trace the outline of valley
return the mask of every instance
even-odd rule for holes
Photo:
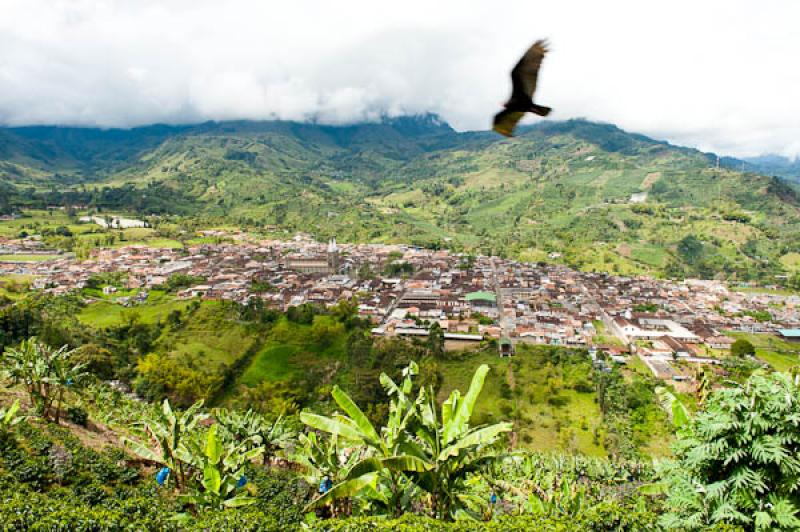
[[[486,521],[487,530],[568,529],[578,518],[590,529],[637,530],[665,525],[691,512],[672,505],[683,493],[688,447],[708,434],[703,424],[715,423],[744,389],[762,403],[797,392],[788,380],[800,365],[800,272],[796,258],[800,211],[794,186],[777,178],[736,171],[730,162],[717,167],[715,157],[584,120],[541,124],[508,141],[478,132],[457,133],[431,115],[340,127],[280,122],[237,122],[110,131],[43,127],[0,130],[0,344],[5,378],[0,400],[0,515],[21,528],[45,523],[42,507],[57,508],[61,527],[85,529],[131,525],[183,530],[230,527],[229,518],[262,529],[360,530],[362,518],[369,528],[451,530],[466,519]],[[40,393],[22,384],[42,378],[60,392]],[[443,507],[434,481],[459,494]],[[458,435],[447,452],[436,450],[449,430]],[[463,460],[468,473],[441,473]],[[662,470],[660,462],[685,464],[677,470]],[[213,464],[217,447],[230,456]]]
[[[693,409],[701,387],[744,378],[761,365],[785,372],[799,364],[800,347],[780,337],[800,328],[797,294],[763,291],[735,283],[694,280],[678,282],[577,271],[560,265],[524,262],[402,245],[321,243],[301,234],[290,240],[265,240],[239,231],[203,230],[177,248],[155,247],[152,242],[91,249],[88,257],[43,255],[36,261],[0,260],[0,287],[7,296],[9,318],[22,307],[35,309],[22,325],[26,331],[46,331],[52,342],[85,346],[91,353],[103,352],[114,361],[106,376],[129,382],[138,395],[153,400],[167,396],[179,407],[197,402],[294,414],[319,402],[334,383],[356,390],[354,397],[366,407],[379,399],[381,390],[362,384],[408,360],[421,360],[426,379],[435,384],[442,401],[453,387],[465,387],[464,374],[482,362],[491,366],[491,383],[476,414],[483,421],[513,419],[518,446],[542,451],[566,448],[599,457],[623,452],[606,415],[597,405],[598,380],[610,374],[639,386],[637,434],[625,456],[661,455],[669,438],[668,423],[654,396],[656,387],[669,387]],[[749,341],[756,347],[750,357],[730,353],[735,340]],[[11,346],[20,333],[8,330],[4,342]],[[107,226],[99,234],[115,234]]]

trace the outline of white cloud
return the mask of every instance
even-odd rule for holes
[[[412,0],[402,2],[215,0],[130,1],[126,0],[0,0],[0,123],[14,125],[51,123],[120,126],[213,119],[310,119],[338,123],[373,118],[381,113],[437,112],[459,129],[485,129],[509,90],[508,69],[535,37],[550,37],[553,49],[542,70],[538,100],[555,108],[554,119],[584,116],[676,142],[737,155],[773,152],[800,156],[800,69],[795,67],[800,46],[800,3],[790,0],[766,0],[758,4],[737,0],[647,2],[635,1],[488,2]]]

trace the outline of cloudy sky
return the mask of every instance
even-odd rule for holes
[[[460,1],[164,0],[0,0],[0,124],[71,124],[128,127],[156,122],[183,123],[206,120],[275,118],[342,123],[374,118],[382,113],[397,114],[429,111],[439,113],[457,129],[486,129],[509,89],[508,70],[533,39],[547,36],[553,45],[540,77],[538,101],[555,108],[553,119],[580,117],[615,123],[627,129],[703,149],[741,156],[770,152],[800,156],[800,2],[795,0],[587,1]]]

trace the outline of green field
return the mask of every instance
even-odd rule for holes
[[[62,255],[42,254],[6,254],[4,255],[0,254],[0,262],[42,262],[62,258]]]
[[[83,323],[95,327],[101,328],[119,325],[127,321],[134,320],[149,324],[165,320],[168,314],[175,310],[185,310],[191,302],[186,300],[176,300],[168,296],[163,296],[157,293],[151,293],[147,304],[143,305],[128,307],[109,301],[100,301],[91,303],[85,306],[78,315],[78,319]]]
[[[466,354],[464,357],[440,362],[444,380],[438,399],[443,401],[452,389],[466,390],[476,368],[481,364],[488,364],[490,368],[474,417],[480,423],[511,420],[515,422],[516,442],[519,447],[544,451],[568,449],[593,456],[605,456],[607,452],[602,443],[605,427],[592,382],[591,362],[586,354],[578,351],[564,357],[560,364],[553,364],[547,357],[548,348],[520,345],[514,358],[500,358],[494,353]],[[666,440],[669,430],[659,414],[650,419],[642,420],[639,425],[651,436],[644,451],[653,456],[660,456],[669,452]],[[626,369],[628,379],[650,379],[649,371],[637,377]]]
[[[481,417],[485,420],[507,420],[508,416],[501,413],[501,405],[502,399],[500,392],[502,383],[507,382],[507,374],[509,359],[498,357],[495,351],[477,354],[466,353],[464,357],[440,362],[443,381],[438,397],[439,401],[444,401],[453,389],[457,389],[464,393],[468,389],[475,370],[482,364],[488,364],[491,370],[487,375],[480,401],[476,409],[476,416]]]
[[[800,365],[800,344],[793,343],[785,341],[771,334],[757,334],[738,332],[727,332],[728,335],[737,339],[744,339],[750,341],[756,349],[756,357],[768,363],[777,371],[787,371],[794,366]]]
[[[594,432],[602,430],[602,416],[596,400],[594,391],[580,392],[572,388],[579,381],[590,382],[591,364],[587,355],[575,355],[574,360],[555,366],[530,350],[523,347],[514,360],[515,366],[514,376],[518,387],[515,394],[515,406],[520,410],[521,446],[539,450],[569,449],[593,456],[606,455],[602,444],[594,438]],[[564,401],[564,405],[551,403],[555,396]]]
[[[312,326],[294,323],[283,318],[274,325],[265,344],[242,375],[239,382],[247,386],[254,386],[263,381],[280,381],[304,378],[310,368],[322,366],[332,361],[344,360],[346,336],[341,333],[334,335],[329,343],[322,345],[311,334]],[[328,316],[314,316],[314,323],[334,326],[334,320]]]
[[[123,247],[137,245],[142,245],[157,248],[165,248],[178,249],[184,246],[182,243],[176,240],[159,236],[155,230],[150,228],[130,228],[122,230],[107,230],[103,229],[98,226],[93,226],[97,229],[77,235],[77,241],[87,243],[96,247]],[[105,240],[112,236],[114,241],[109,244]]]
[[[796,295],[799,293],[797,290],[785,289],[768,288],[760,287],[736,287],[732,290],[738,292],[759,294],[782,295],[786,296],[791,295]]]
[[[601,320],[594,320],[593,324],[597,333],[594,338],[594,343],[597,345],[602,345],[623,347],[623,343],[614,335],[607,332],[605,325]]]
[[[249,332],[246,326],[235,319],[232,310],[226,308],[225,303],[220,301],[205,301],[189,315],[184,317],[181,325],[176,329],[167,329],[158,340],[155,347],[156,351],[178,357],[188,355],[213,368],[223,364],[230,364],[244,354],[258,338]],[[174,309],[184,309],[190,305],[191,301],[176,301],[163,304],[157,314],[163,317]]]
[[[32,234],[38,233],[41,228],[46,227],[68,226],[74,221],[62,211],[31,210],[27,210],[22,217],[11,220],[6,220],[0,221],[0,236],[10,238],[16,238],[23,231]]]
[[[298,351],[297,347],[290,345],[272,343],[268,343],[256,356],[251,364],[241,378],[239,383],[252,387],[264,381],[279,381],[287,379],[296,375],[296,371],[290,367],[290,360]]]
[[[152,247],[179,249],[184,245],[176,239],[161,237],[156,229],[148,228],[106,229],[94,223],[78,223],[78,218],[88,213],[80,212],[70,217],[62,210],[25,210],[22,217],[12,220],[0,221],[0,237],[15,238],[22,236],[23,232],[29,235],[43,235],[45,245],[63,249],[68,241],[73,241],[76,247],[84,246],[93,247],[121,247],[133,245],[144,245]],[[0,255],[0,261],[30,261],[49,260],[59,256],[51,255]],[[59,228],[68,230],[72,237],[54,236],[53,232]],[[121,213],[121,216],[134,218],[138,215]]]
[[[780,257],[780,262],[788,269],[794,271],[800,270],[800,253],[796,252],[790,252]]]
[[[635,260],[657,268],[662,267],[666,261],[667,255],[666,251],[661,247],[650,245],[633,245],[631,253],[631,258]]]
[[[34,280],[35,276],[29,275],[6,274],[4,275],[0,275],[0,296],[13,300],[24,298],[31,282]]]

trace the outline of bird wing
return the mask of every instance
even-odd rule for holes
[[[504,136],[511,137],[513,134],[514,129],[519,121],[521,120],[525,113],[518,111],[504,110],[494,116],[493,129]]]
[[[543,59],[548,50],[546,41],[541,40],[537,40],[527,51],[522,57],[513,69],[511,73],[513,88],[512,99],[516,99],[524,95],[528,99],[532,99],[534,93],[536,88],[538,73]]]

